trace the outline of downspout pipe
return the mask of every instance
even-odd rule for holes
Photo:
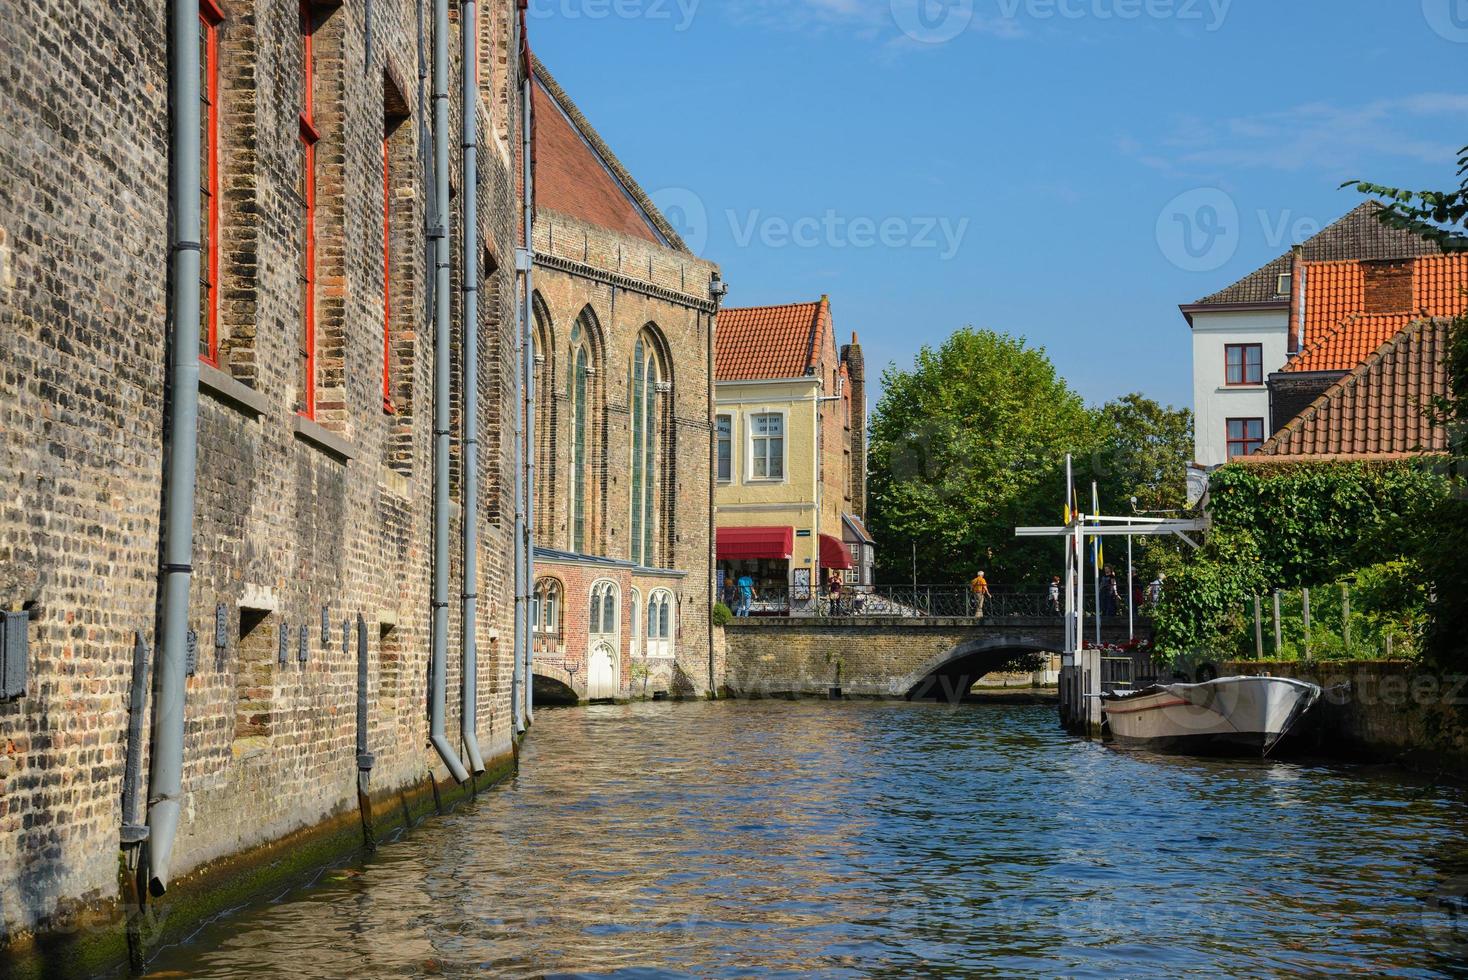
[[[523,555],[525,603],[528,609],[534,589],[536,442],[536,392],[534,330],[534,253],[533,232],[534,196],[532,76],[528,37],[524,32],[524,6],[522,2],[522,120],[523,216],[523,253],[518,259],[524,270],[522,326],[525,437],[524,442],[525,464],[523,475],[525,490],[525,512]],[[534,644],[530,619],[526,615],[523,625],[525,724],[534,724],[533,669]]]
[[[148,807],[148,879],[150,892],[157,897],[166,891],[180,814],[185,718],[186,662],[197,452],[201,246],[200,167],[200,57],[198,41],[199,0],[170,0],[171,75],[169,81],[172,110],[170,194],[174,217],[171,257],[172,312],[169,341],[171,398],[165,474],[161,580],[161,641],[155,667]]]
[[[460,16],[462,88],[461,106],[463,195],[462,216],[462,373],[463,386],[462,439],[462,508],[461,723],[461,739],[470,768],[476,776],[486,769],[477,739],[477,631],[479,483],[479,322],[478,295],[480,274],[478,221],[477,60],[477,3],[473,0],[462,0]]]
[[[449,548],[450,475],[451,309],[450,253],[446,225],[449,209],[449,105],[448,82],[449,40],[449,0],[434,0],[433,109],[434,168],[436,205],[428,236],[435,244],[434,401],[434,483],[431,657],[429,704],[430,741],[455,780],[463,784],[470,776],[445,736],[446,647],[448,634],[450,561]]]

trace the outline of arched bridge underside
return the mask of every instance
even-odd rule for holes
[[[1064,639],[1063,621],[1057,618],[990,620],[941,618],[759,619],[742,620],[726,628],[728,645],[727,682],[730,693],[742,697],[783,696],[826,696],[837,686],[847,696],[956,702],[985,674],[1024,664],[1029,658],[1062,650]],[[1102,641],[1119,644],[1128,638],[1126,622],[1104,622]]]

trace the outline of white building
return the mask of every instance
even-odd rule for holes
[[[1410,260],[1442,254],[1440,247],[1415,235],[1384,226],[1378,219],[1379,204],[1368,201],[1302,244],[1217,293],[1180,308],[1192,331],[1196,463],[1209,468],[1257,451],[1265,441],[1380,345],[1358,335],[1369,327],[1386,339],[1406,324],[1394,319],[1412,315],[1452,315],[1437,309],[1460,283],[1461,269],[1423,265]]]

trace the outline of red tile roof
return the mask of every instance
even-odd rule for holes
[[[651,225],[637,209],[630,198],[538,84],[534,89],[536,184],[536,205],[569,215],[600,227],[661,244]]]
[[[1446,451],[1448,445],[1446,429],[1431,422],[1427,413],[1435,398],[1447,395],[1449,388],[1446,361],[1448,321],[1441,319],[1418,319],[1390,338],[1266,443],[1251,460],[1262,457],[1363,458]]]
[[[539,59],[534,60],[535,82],[532,91],[534,121],[535,205],[562,213],[600,227],[687,252],[684,242]]]
[[[1412,294],[1410,310],[1390,313],[1367,313],[1367,264],[1355,261],[1307,262],[1306,267],[1306,296],[1302,351],[1284,367],[1288,373],[1350,371],[1412,321],[1423,317],[1453,317],[1468,307],[1468,253],[1418,257],[1411,260]]]
[[[1327,372],[1343,372],[1351,370],[1360,364],[1383,344],[1419,316],[1409,313],[1393,314],[1361,314],[1349,317],[1334,330],[1303,350],[1285,366],[1284,371],[1292,373]]]
[[[817,302],[721,310],[717,316],[715,376],[717,381],[758,380],[804,377],[818,363],[825,344],[835,342],[828,298],[824,296]]]

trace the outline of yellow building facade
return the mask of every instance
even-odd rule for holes
[[[724,601],[738,612],[756,615],[809,612],[837,579],[844,587],[870,583],[872,544],[865,531],[865,376],[857,338],[838,350],[829,298],[817,302],[721,311],[718,322],[715,397],[717,558]]]

